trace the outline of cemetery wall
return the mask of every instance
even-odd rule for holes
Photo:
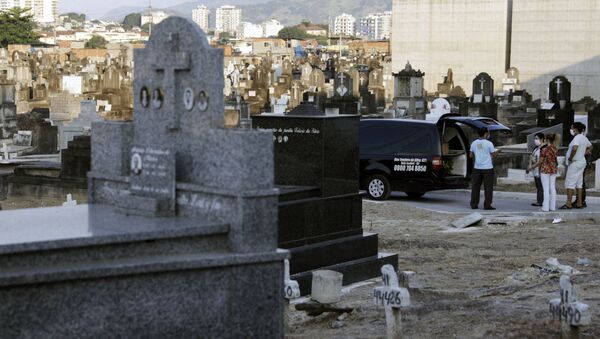
[[[426,73],[424,86],[427,91],[433,94],[437,89],[437,84],[442,82],[449,67],[454,70],[454,84],[462,87],[470,95],[472,88],[472,80],[478,73],[486,71],[495,81],[495,85],[499,86],[504,73],[505,61],[506,15],[507,9],[506,0],[393,0],[392,46],[393,72],[400,72],[409,60],[414,69],[420,69]]]
[[[514,1],[512,51],[512,65],[518,68],[520,72],[520,78],[524,88],[533,94],[534,98],[547,96],[547,86],[554,76],[563,75],[567,77],[572,84],[572,99],[577,100],[585,96],[590,96],[596,99],[600,99],[600,28],[600,2],[593,0],[528,0],[526,1]]]
[[[508,0],[394,0],[392,38],[393,71],[397,72],[404,68],[408,59],[415,68],[425,71],[425,90],[434,93],[449,68],[454,70],[454,84],[460,86],[470,95],[472,88],[472,79],[480,72],[485,71],[493,77],[497,91],[501,90],[501,82],[505,75],[507,30]],[[565,75],[572,83],[573,100],[577,100],[587,95],[600,100],[600,61],[600,25],[600,3],[595,0],[527,0],[513,2],[512,21],[511,66],[519,68],[522,85],[536,98],[546,97],[548,83],[555,75]]]

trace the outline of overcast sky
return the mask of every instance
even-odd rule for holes
[[[84,0],[86,1],[78,0],[59,0],[59,13],[76,12],[84,13],[90,17],[95,18],[100,17],[111,10],[115,8],[126,6],[148,6],[150,0],[108,0],[94,1]],[[191,0],[152,0],[152,5],[158,7],[168,7]]]

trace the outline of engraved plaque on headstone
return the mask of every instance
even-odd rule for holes
[[[135,194],[149,196],[157,198],[167,199],[174,204],[175,200],[175,155],[171,150],[148,147],[133,147],[131,154],[131,192]]]

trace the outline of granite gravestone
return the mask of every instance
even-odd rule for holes
[[[92,124],[92,169],[89,175],[89,205],[35,211],[15,212],[2,218],[4,235],[0,241],[0,320],[0,334],[9,337],[227,337],[283,337],[283,261],[287,254],[277,250],[277,192],[274,187],[272,134],[261,131],[223,128],[223,55],[221,50],[210,48],[203,32],[192,21],[172,16],[157,25],[145,49],[135,51],[135,118],[133,122],[101,122]],[[257,312],[248,312],[248,304]]]
[[[326,113],[353,115],[358,113],[358,100],[353,93],[354,82],[350,74],[343,72],[336,75],[334,82],[334,96],[325,106]]]
[[[460,104],[460,114],[464,116],[479,117],[486,117],[494,119],[497,119],[497,112],[498,106],[495,101],[494,92],[494,81],[489,74],[482,72],[473,79],[473,93],[469,100]]]
[[[558,76],[550,80],[548,94],[548,102],[542,104],[537,113],[537,126],[546,128],[561,124],[563,125],[563,131],[561,141],[563,145],[569,144],[573,137],[570,134],[570,128],[574,121],[574,117],[575,113],[571,101],[571,83],[563,76]]]
[[[359,193],[359,115],[327,115],[312,103],[304,102],[286,115],[263,115],[253,117],[253,127],[274,132],[273,141],[275,148],[275,182],[280,187],[279,206],[279,247],[290,249],[292,279],[297,280],[303,294],[309,293],[312,281],[310,272],[317,269],[328,269],[344,273],[344,285],[378,276],[381,265],[390,264],[397,266],[397,255],[378,253],[378,238],[376,234],[362,233],[362,199]]]

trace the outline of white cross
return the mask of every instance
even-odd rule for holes
[[[344,73],[341,73],[338,77],[342,83],[343,81],[344,83],[344,81],[346,78]]]
[[[481,91],[483,94],[484,87],[485,82],[486,84],[486,80],[482,78],[480,78],[479,81],[481,85]]]
[[[365,78],[364,77],[360,77],[360,85],[363,86],[365,81]]]
[[[562,82],[560,78],[558,78],[555,82],[557,85],[557,94],[560,94],[560,91]]]
[[[387,338],[401,338],[401,319],[400,306],[410,306],[410,297],[408,289],[399,287],[398,277],[392,265],[386,264],[381,269],[384,286],[376,287],[374,290],[373,300],[376,305],[385,307],[387,330]]]

